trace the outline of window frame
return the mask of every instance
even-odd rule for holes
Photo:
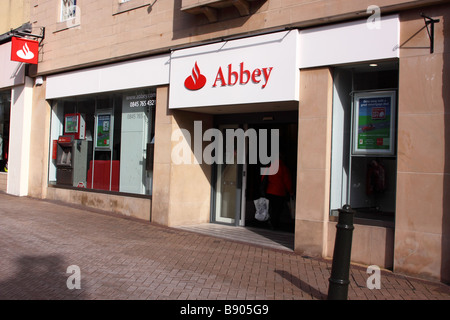
[[[77,14],[77,1],[75,0],[60,0],[60,13],[59,22],[65,22],[76,18]],[[67,11],[69,11],[69,14],[66,18],[65,13]]]
[[[396,194],[397,160],[398,112],[398,84],[391,81],[384,82],[380,75],[385,71],[397,73],[397,83],[398,81],[398,60],[386,61],[380,70],[375,69],[368,71],[365,63],[356,64],[349,66],[336,67],[333,72],[333,125],[332,134],[333,138],[332,145],[330,181],[330,196],[329,217],[330,221],[337,221],[339,209],[345,204],[351,204],[356,213],[354,223],[359,224],[393,228],[396,214],[395,210]],[[374,97],[391,96],[391,135],[389,152],[377,152],[370,149],[365,152],[354,152],[356,118],[355,117],[356,97],[370,95]],[[368,163],[373,159],[382,161],[390,190],[386,198],[377,200],[381,207],[393,208],[393,211],[380,209],[376,205],[376,210],[372,212],[367,208],[355,205],[362,204],[351,197],[358,196],[355,188],[363,188],[364,184],[355,183],[352,189],[353,177],[361,177],[361,171],[364,166],[364,160]],[[364,84],[358,83],[357,73],[375,75],[368,79],[376,82],[368,81]],[[388,197],[392,197],[393,193],[391,204]]]
[[[141,191],[135,192],[129,190],[129,185],[118,185],[119,189],[112,188],[113,175],[111,174],[112,162],[110,166],[109,185],[109,189],[94,187],[94,163],[98,160],[106,160],[97,158],[99,152],[108,152],[110,155],[110,161],[122,160],[121,146],[122,142],[121,138],[124,133],[121,129],[122,123],[122,117],[126,115],[123,109],[123,99],[128,96],[137,96],[140,100],[145,99],[138,96],[146,95],[148,104],[144,108],[148,114],[146,131],[144,142],[148,148],[153,142],[155,131],[154,115],[156,106],[156,87],[144,87],[133,89],[116,91],[105,93],[96,93],[78,96],[64,97],[53,100],[52,105],[52,125],[50,134],[53,141],[50,146],[49,159],[49,164],[48,187],[78,190],[89,192],[106,193],[111,194],[122,195],[144,198],[151,198],[153,190],[153,166],[154,156],[152,152],[147,151],[142,159],[143,167],[137,167],[137,171],[141,170],[141,174],[145,174],[146,178]],[[86,134],[84,139],[88,144],[88,148],[86,160],[86,183],[81,187],[74,184],[58,183],[57,177],[58,165],[56,160],[58,156],[56,151],[58,147],[56,140],[61,136],[71,134],[64,131],[65,123],[64,124],[65,115],[72,112],[86,115],[85,120]],[[98,126],[98,116],[107,114],[110,115],[111,129],[109,147],[97,147],[97,134],[94,128]],[[91,113],[81,111],[79,108],[81,102],[89,100],[92,104],[93,108]],[[104,101],[108,100],[107,107],[109,108],[99,107],[99,101]],[[116,134],[119,139],[115,145],[113,140]],[[90,122],[92,126],[88,128],[88,119],[93,118]],[[92,170],[89,175],[89,169],[92,161]],[[71,103],[67,110],[66,103]],[[115,119],[117,114],[121,114],[119,118]],[[113,124],[117,120],[117,126]],[[151,155],[151,159],[146,158]],[[80,163],[85,163],[83,159]],[[119,169],[119,178],[121,173]],[[90,180],[91,186],[88,186]],[[148,103],[152,100],[152,104]],[[147,165],[151,162],[151,166]]]
[[[79,27],[81,23],[81,11],[78,5],[76,0],[60,0],[58,10],[58,16],[54,33],[56,33],[64,30],[71,29],[77,27]],[[73,16],[67,18],[63,16],[64,1],[73,1],[73,4],[70,6],[73,6]]]

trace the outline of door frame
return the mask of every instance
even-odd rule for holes
[[[217,213],[219,202],[221,198],[217,202],[218,197],[217,186],[218,179],[220,179],[219,174],[219,168],[224,164],[214,164],[212,170],[211,206],[210,215],[210,219],[211,223],[226,224],[226,225],[243,226],[245,225],[245,196],[246,176],[245,172],[246,168],[246,164],[237,164],[236,189],[236,195],[235,214],[234,218],[223,218],[217,219]],[[222,133],[225,138],[224,129],[234,129],[243,128],[238,124],[226,124],[224,125],[220,125],[218,128]],[[246,143],[246,147],[244,151],[246,157],[248,151]],[[226,144],[225,139],[224,140],[224,147]],[[248,126],[245,124],[244,129]]]

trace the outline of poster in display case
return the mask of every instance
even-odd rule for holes
[[[112,121],[111,113],[98,113],[96,119],[96,124],[95,147],[101,149],[111,149],[111,130],[112,125],[111,121]]]
[[[352,155],[367,155],[392,156],[395,152],[395,140],[396,130],[395,125],[396,103],[396,91],[375,91],[373,92],[365,92],[355,93],[354,97],[353,120],[353,142]]]

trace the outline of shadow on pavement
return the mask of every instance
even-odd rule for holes
[[[17,270],[14,275],[7,279],[0,282],[0,300],[81,300],[85,298],[85,293],[80,289],[68,289],[67,282],[72,273],[66,273],[68,265],[57,255],[48,255],[44,256],[23,256],[17,259]],[[69,283],[75,283],[73,280]]]
[[[275,270],[275,273],[279,274],[281,277],[285,279],[304,292],[311,295],[314,299],[325,300],[327,299],[327,294],[325,294],[310,285],[304,281],[295,276],[288,272],[283,270]]]

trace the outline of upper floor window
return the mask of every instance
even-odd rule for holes
[[[60,21],[66,21],[76,17],[76,0],[61,0],[61,14]]]

